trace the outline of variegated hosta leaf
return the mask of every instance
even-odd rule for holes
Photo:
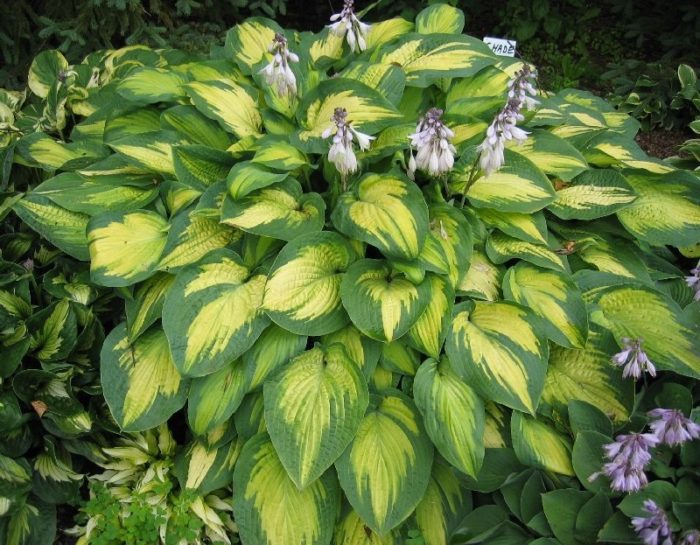
[[[405,76],[402,70],[398,67],[394,65],[384,64],[376,64],[360,61],[355,61],[346,68],[339,76],[342,77],[356,80],[376,90],[393,104],[397,106],[400,102],[405,88]]]
[[[350,359],[341,344],[334,344],[325,348],[317,347],[296,357],[271,381],[264,385],[265,420],[273,444],[289,476],[302,491],[323,474],[343,452],[355,435],[368,406],[369,396],[366,380],[361,372],[358,364]]]
[[[476,479],[480,470],[484,455],[483,437],[485,422],[485,412],[483,402],[478,396],[454,371],[448,358],[444,357],[439,363],[434,359],[428,359],[419,368],[414,381],[414,394],[415,402],[422,414],[427,433],[438,450],[454,467]]]
[[[103,139],[105,143],[109,143],[114,142],[122,138],[145,134],[154,134],[161,130],[160,121],[160,115],[159,110],[154,107],[135,107],[130,105],[123,108],[118,108],[109,113],[104,125]],[[175,134],[167,133],[176,138]]]
[[[263,165],[272,169],[279,170],[285,172],[293,171],[308,164],[308,158],[297,148],[284,139],[279,137],[268,136],[258,141],[259,147],[251,161],[256,164]]]
[[[656,367],[696,378],[700,378],[700,338],[697,333],[697,324],[693,324],[684,316],[680,307],[670,298],[651,288],[641,284],[630,284],[610,287],[598,291],[594,298],[595,310],[591,316],[591,320],[611,331],[621,345],[621,338],[641,339],[643,349]]]
[[[414,23],[401,17],[396,17],[371,24],[369,30],[367,37],[367,43],[368,49],[372,49],[384,44],[394,41],[397,38],[413,31],[414,27]]]
[[[254,390],[263,384],[267,379],[272,377],[293,358],[300,354],[306,347],[308,337],[292,333],[276,325],[272,324],[263,332],[252,347],[243,354],[242,358],[245,368],[246,380],[250,390]]]
[[[446,4],[436,4],[423,9],[416,17],[416,32],[423,34],[454,34],[461,35],[465,23],[464,14],[461,10]]]
[[[68,62],[60,51],[56,50],[47,50],[39,53],[33,60],[29,70],[28,79],[28,86],[32,92],[41,98],[47,98],[50,89],[57,80],[60,74],[68,69]]]
[[[623,208],[636,199],[635,193],[622,175],[611,169],[596,169],[585,171],[574,178],[571,183],[558,190],[556,196],[556,200],[548,206],[549,210],[558,217],[565,219],[591,220],[610,215]]]
[[[509,150],[504,150],[505,164],[497,171],[488,176],[480,176],[468,190],[467,196],[474,207],[492,208],[501,212],[531,213],[542,209],[555,200],[556,194],[552,184],[546,176],[534,163],[524,156]],[[453,175],[455,192],[461,193],[470,176],[471,164],[466,171]]]
[[[492,400],[507,406],[534,414],[542,391],[547,366],[548,348],[547,341],[537,327],[537,320],[530,310],[510,302],[489,303],[476,301],[459,304],[454,309],[451,329],[446,342],[446,351],[455,371],[486,400]]]
[[[261,308],[266,276],[253,273],[242,264],[240,257],[230,250],[222,249],[210,253],[198,263],[182,269],[166,295],[163,311],[163,327],[168,337],[175,365],[182,374],[188,376],[202,376],[215,372],[248,350],[269,323]]]
[[[230,153],[200,145],[176,145],[172,151],[173,165],[176,177],[179,182],[194,190],[203,191],[225,178],[235,160]]]
[[[87,226],[90,219],[87,215],[67,210],[55,204],[45,197],[31,194],[26,195],[14,205],[13,209],[20,219],[52,244],[72,257],[87,262],[90,258],[86,233]]]
[[[116,92],[121,96],[130,101],[145,104],[151,104],[161,102],[171,102],[185,96],[182,86],[186,80],[179,74],[171,70],[157,68],[145,67],[130,72],[125,78],[120,80],[116,87]]]
[[[253,67],[261,61],[268,52],[276,33],[283,33],[282,29],[275,21],[262,17],[253,17],[246,20],[242,23],[235,26],[226,33],[225,48],[227,55],[232,57],[243,73],[248,75],[252,73]]]
[[[474,75],[467,78],[455,79],[446,96],[446,110],[450,113],[457,102],[465,99],[476,98],[498,97],[503,103],[505,101],[508,83],[513,75],[495,66],[487,66]]]
[[[422,353],[438,359],[448,330],[454,303],[454,291],[446,277],[429,273],[426,277],[430,290],[430,298],[427,306],[416,322],[409,331],[407,337],[408,342]]]
[[[302,490],[299,490],[287,474],[267,434],[261,433],[246,442],[234,469],[233,486],[236,491],[233,501],[234,514],[242,542],[251,545],[328,545],[332,538],[340,497],[337,480],[331,470]]]
[[[386,370],[399,375],[415,376],[417,370],[420,363],[420,355],[414,350],[401,341],[396,341],[388,343],[381,343],[380,367]]]
[[[514,411],[511,418],[511,435],[515,452],[520,462],[526,465],[569,476],[575,476],[571,461],[571,444],[568,438],[544,421],[524,414],[518,411]]]
[[[188,421],[191,429],[198,436],[204,436],[219,426],[227,422],[239,406],[249,389],[249,381],[242,361],[237,359],[215,372],[206,376],[193,379],[191,385],[188,400]]]
[[[342,302],[354,325],[367,336],[380,341],[389,342],[402,336],[416,323],[427,306],[431,295],[431,288],[426,278],[419,284],[413,283],[395,271],[385,261],[364,259],[356,262],[349,267],[342,280],[340,291]]]
[[[469,268],[462,276],[457,286],[457,293],[466,295],[473,298],[494,301],[499,299],[500,289],[503,273],[503,268],[496,265],[490,261],[482,249],[474,251]]]
[[[436,456],[433,463],[431,478],[424,496],[415,511],[416,522],[427,545],[448,545],[451,534],[464,516],[472,507],[471,493],[464,487],[454,469],[440,457]]]
[[[203,497],[213,491],[229,485],[231,481],[235,464],[239,457],[243,442],[237,438],[224,445],[217,447],[211,447],[199,441],[195,441],[189,445],[187,449],[180,452],[175,461],[175,473],[183,490],[194,490]]]
[[[326,335],[321,338],[321,342],[327,345],[338,343],[342,344],[351,360],[357,363],[360,367],[366,379],[370,379],[374,373],[380,356],[380,344],[364,335],[353,325],[349,325],[330,334]]]
[[[145,279],[152,275],[157,265],[166,243],[169,226],[168,221],[159,214],[149,211],[136,211],[125,213],[108,213],[92,218],[87,227],[87,233],[91,262],[91,279],[101,285],[113,287],[128,286]]]
[[[176,133],[168,131],[157,131],[120,138],[109,143],[110,146],[130,163],[145,170],[167,175],[175,175],[172,155],[174,146],[189,143],[185,138]]]
[[[413,182],[395,172],[386,175],[367,174],[352,187],[350,192],[342,194],[332,216],[333,223],[338,230],[351,237],[361,240],[379,248],[385,255],[398,258],[411,259],[418,257],[424,242],[428,226],[428,209],[420,190]]]
[[[122,323],[113,330],[105,340],[101,353],[101,384],[110,385],[103,390],[106,401],[115,420],[124,431],[139,431],[149,429],[167,421],[170,416],[184,406],[186,400],[189,381],[181,377],[174,365],[166,337],[160,326],[153,326],[132,343],[127,333],[126,324]]]
[[[485,248],[487,254],[491,261],[497,264],[501,264],[516,258],[518,258],[544,268],[556,271],[566,272],[568,269],[568,263],[565,257],[556,253],[546,245],[532,243],[519,240],[498,232],[492,232],[487,241]]]
[[[434,203],[429,206],[429,228],[425,243],[421,251],[420,259],[425,268],[448,276],[450,284],[455,288],[461,276],[468,267],[473,248],[472,231],[469,223],[462,212],[453,206],[438,203]]]
[[[297,136],[303,142],[313,143],[314,151],[321,153],[327,150],[329,146],[327,142],[320,139],[324,131],[335,127],[332,120],[335,108],[345,108],[354,129],[368,134],[373,134],[401,119],[402,115],[391,102],[374,89],[356,80],[340,77],[323,81],[304,96],[296,111],[303,129]]]
[[[133,299],[125,301],[125,308],[127,327],[131,340],[134,340],[157,320],[160,319],[165,295],[174,282],[176,276],[164,273],[156,273],[136,288]]]
[[[488,47],[481,41],[469,36],[458,34],[410,34],[397,41],[392,47],[387,47],[378,60],[383,63],[390,64],[395,63],[401,66],[406,73],[408,85],[418,87],[426,87],[444,77],[465,77],[475,74],[484,67],[495,63],[497,59]]]
[[[222,212],[222,222],[253,234],[284,240],[291,240],[303,234],[319,231],[324,227],[326,206],[322,197],[316,193],[304,193],[300,185],[296,180],[289,179],[281,183],[252,192],[238,201],[227,195],[224,201]]]
[[[224,150],[230,146],[233,140],[231,136],[227,133],[214,121],[201,114],[197,109],[190,105],[176,105],[162,112],[160,118],[160,122],[165,129],[174,130],[184,135],[197,144],[218,150]]]
[[[346,325],[349,320],[341,301],[340,286],[344,273],[357,256],[349,242],[339,234],[332,232],[320,232],[300,236],[285,246],[274,261],[265,290],[264,308],[269,317],[280,326],[297,334],[318,336],[333,332]]]
[[[262,165],[251,162],[239,162],[234,165],[227,176],[227,185],[231,196],[237,200],[246,196],[252,192],[272,185],[283,181],[289,175],[286,173],[281,173],[275,172]]]
[[[700,238],[700,180],[692,173],[678,170],[667,174],[657,175],[641,170],[623,172],[626,180],[638,196],[636,200],[625,208],[616,212],[619,220],[627,230],[640,239],[654,245],[663,245],[684,246],[696,243]]]
[[[382,396],[370,395],[370,406],[353,441],[336,463],[336,467],[341,486],[349,502],[369,528],[382,535],[399,525],[417,506],[424,494],[429,482],[433,456],[433,448],[426,434],[419,414],[408,397],[397,391],[388,391]]]
[[[211,251],[224,247],[241,237],[241,232],[219,222],[198,211],[191,211],[177,215],[172,221],[167,240],[158,265],[158,269],[169,272],[177,270],[182,267],[196,262]]]
[[[262,120],[258,106],[251,91],[229,79],[221,79],[207,82],[192,82],[184,86],[195,107],[206,116],[220,123],[223,128],[241,138],[260,135]]]
[[[58,361],[67,358],[75,346],[77,334],[77,323],[76,314],[71,304],[67,299],[63,299],[32,315],[27,321],[27,326],[32,332],[30,350],[36,358],[43,362]]]
[[[565,181],[571,180],[589,167],[586,161],[576,148],[565,140],[556,136],[545,130],[534,130],[523,143],[519,143],[515,140],[508,141],[508,147],[519,154],[526,157],[540,169],[547,174],[557,177]]]
[[[334,544],[339,545],[397,545],[397,537],[396,532],[390,532],[382,536],[368,528],[360,517],[354,510],[350,508],[345,516],[339,522],[336,527]]]
[[[158,190],[154,182],[153,176],[146,175],[90,176],[82,175],[77,172],[65,172],[47,180],[34,189],[33,195],[40,195],[49,199],[65,209],[93,216],[99,214],[112,211],[119,211],[123,212],[137,209],[147,206],[158,194]]]
[[[617,423],[627,421],[631,413],[634,394],[634,382],[622,378],[621,371],[611,364],[611,356],[618,350],[610,333],[592,324],[584,350],[552,347],[542,398],[542,402],[564,412],[570,399],[585,401],[597,407]]]
[[[528,214],[508,212],[503,212],[492,209],[481,208],[477,210],[478,217],[487,225],[498,229],[504,234],[516,239],[535,244],[547,244],[547,225],[544,214],[541,211],[533,214]]]
[[[567,347],[584,348],[588,331],[587,309],[580,292],[572,280],[563,273],[538,268],[525,262],[521,262],[508,270],[503,281],[503,289],[505,297],[532,309],[542,320],[546,335],[557,344]]]

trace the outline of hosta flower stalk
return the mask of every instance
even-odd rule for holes
[[[345,35],[348,44],[352,52],[365,50],[367,46],[367,35],[370,25],[361,22],[356,15],[354,11],[354,0],[345,0],[342,11],[331,16],[332,23],[329,27],[333,33],[339,36]]]
[[[644,510],[650,515],[646,517],[633,517],[631,521],[633,528],[641,540],[646,545],[673,545],[672,533],[666,513],[653,500],[648,499],[643,502]]]
[[[332,127],[325,130],[322,135],[324,139],[328,138],[333,134],[332,143],[328,154],[328,158],[335,166],[338,171],[341,175],[342,184],[344,190],[346,188],[348,175],[355,173],[358,169],[357,159],[353,147],[353,138],[357,139],[358,144],[361,150],[365,151],[369,149],[370,143],[375,137],[360,132],[354,129],[351,125],[351,121],[347,119],[347,109],[339,107],[335,109],[334,115],[331,118],[336,128],[335,135]]]
[[[686,277],[686,281],[688,286],[693,290],[694,294],[694,300],[700,301],[700,260],[697,266],[693,269],[691,269],[691,275]]]
[[[648,416],[653,419],[650,424],[652,432],[659,442],[672,446],[676,446],[700,437],[700,426],[686,417],[680,410],[670,409],[658,408],[648,412]]]
[[[652,434],[631,433],[627,435],[617,435],[615,442],[604,445],[605,456],[609,461],[603,467],[601,472],[594,473],[589,477],[589,481],[593,481],[602,474],[610,478],[612,490],[624,492],[636,492],[648,484],[648,480],[644,470],[651,460],[650,449],[658,443],[658,439]]]
[[[273,59],[259,72],[264,76],[266,83],[272,87],[279,96],[293,96],[297,94],[297,89],[296,78],[290,67],[290,62],[299,62],[299,57],[294,53],[289,51],[286,38],[280,33],[276,33],[269,51],[273,56]]]
[[[524,120],[521,109],[533,109],[540,103],[533,98],[538,94],[533,82],[537,74],[526,63],[509,83],[508,90],[508,99],[505,105],[495,117],[487,130],[486,137],[478,148],[480,152],[480,165],[486,177],[499,169],[505,163],[504,150],[506,141],[511,140],[523,142],[529,133],[518,127],[517,123]]]
[[[415,132],[408,136],[411,140],[408,174],[412,179],[417,168],[433,176],[439,176],[445,174],[451,170],[454,164],[454,158],[456,151],[450,140],[454,137],[454,132],[442,122],[443,109],[431,108],[419,121]],[[416,149],[415,158],[412,152]]]
[[[642,348],[642,339],[637,339],[623,338],[622,342],[624,346],[623,350],[613,356],[612,361],[616,366],[623,367],[623,378],[633,377],[636,381],[646,372],[654,378],[656,375],[656,368]]]

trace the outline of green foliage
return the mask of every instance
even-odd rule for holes
[[[9,261],[1,309],[3,343],[19,343],[28,363],[11,365],[11,403],[42,401],[45,450],[65,464],[62,449],[105,469],[91,478],[91,495],[73,532],[85,543],[228,543],[238,527],[243,544],[462,543],[590,543],[616,515],[605,487],[586,481],[603,461],[592,456],[613,431],[635,430],[641,420],[633,384],[610,359],[633,340],[640,340],[664,381],[700,377],[697,305],[677,250],[700,240],[700,180],[692,173],[646,156],[633,141],[640,124],[594,95],[570,89],[538,96],[541,103],[519,121],[529,134],[506,142],[502,167],[478,160],[488,147],[487,129],[508,101],[509,80],[521,81],[526,66],[520,60],[497,57],[479,40],[461,34],[464,15],[448,6],[434,5],[410,21],[398,17],[374,23],[350,42],[326,28],[318,33],[287,31],[262,16],[235,25],[208,57],[177,50],[135,46],[97,52],[74,66],[57,50],[42,52],[31,64],[26,93],[2,92],[3,214],[12,219],[2,256]],[[409,135],[428,118],[447,126],[433,144],[442,158],[428,162],[432,147],[413,149]],[[29,467],[21,452],[6,456],[22,484],[16,494],[29,497]],[[56,263],[51,272],[18,266],[32,247],[41,268]],[[274,81],[272,47],[290,66]],[[681,480],[681,468],[667,464],[658,476]],[[17,499],[18,517],[29,513]],[[651,393],[657,407],[667,398]]]

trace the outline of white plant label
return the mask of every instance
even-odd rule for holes
[[[514,57],[517,43],[515,40],[510,40],[486,36],[483,40],[491,49],[496,55]]]

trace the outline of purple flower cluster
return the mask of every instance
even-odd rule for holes
[[[691,276],[686,277],[686,281],[689,287],[694,290],[694,298],[696,301],[700,301],[700,260],[697,266],[693,269],[690,270]]]
[[[615,442],[604,446],[605,455],[609,462],[604,465],[601,472],[594,473],[589,477],[589,481],[596,479],[601,473],[611,478],[611,490],[625,492],[636,492],[649,483],[644,470],[651,460],[650,449],[658,443],[658,439],[653,434],[632,433],[627,435],[617,435]]]
[[[523,142],[529,133],[516,126],[518,122],[525,119],[521,112],[522,108],[533,109],[539,102],[532,97],[536,96],[537,92],[533,84],[536,73],[526,63],[523,68],[515,74],[514,78],[509,82],[508,99],[505,105],[497,115],[487,130],[486,137],[477,149],[480,153],[480,165],[486,177],[497,170],[504,164],[504,147],[507,140],[513,139],[519,142]]]
[[[644,510],[650,515],[647,517],[633,517],[631,522],[634,529],[645,545],[673,545],[672,533],[666,513],[652,499],[648,499],[643,502]]]
[[[608,461],[599,472],[594,473],[589,477],[589,481],[593,481],[602,474],[610,478],[612,490],[623,492],[636,492],[648,484],[648,480],[644,470],[652,458],[650,450],[661,443],[673,447],[700,437],[700,426],[688,418],[680,411],[676,409],[668,409],[658,408],[648,412],[648,416],[652,419],[649,425],[652,433],[631,433],[627,435],[618,435],[613,443],[604,445],[605,456]]]
[[[631,377],[638,381],[646,370],[652,377],[656,377],[656,368],[642,348],[642,339],[621,338],[624,345],[623,349],[612,357],[612,362],[617,366],[623,367],[623,378]]]
[[[700,437],[700,426],[685,416],[680,410],[658,408],[648,412],[648,416],[655,419],[650,424],[653,435],[657,438],[659,442],[673,447],[698,438]]]

